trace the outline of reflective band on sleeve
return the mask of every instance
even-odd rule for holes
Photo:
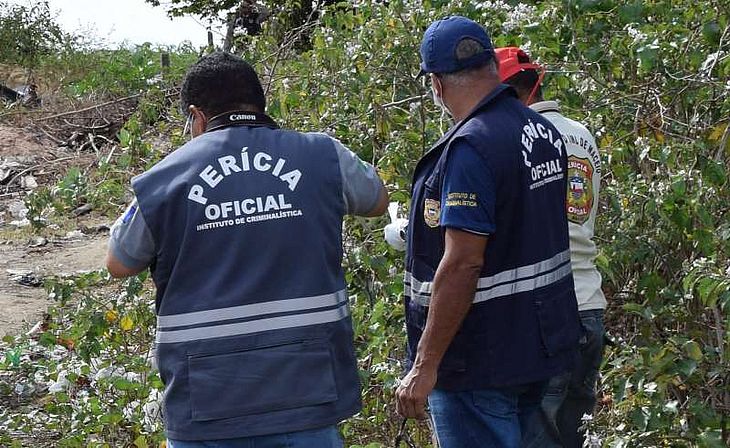
[[[246,305],[172,315],[158,316],[157,321],[158,329],[212,323],[219,321],[248,318],[278,313],[305,311],[314,309],[339,305],[347,300],[345,289],[333,293],[317,296],[264,302]]]
[[[349,305],[345,302],[339,308],[323,311],[265,318],[250,321],[177,330],[158,330],[156,343],[176,343],[249,334],[258,332],[300,327],[335,322],[349,316]]]

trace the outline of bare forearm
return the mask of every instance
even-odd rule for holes
[[[437,368],[450,344],[461,325],[472,304],[482,265],[479,260],[471,261],[450,257],[446,255],[440,264],[435,276],[433,292],[427,322],[419,344],[415,363],[417,367]]]

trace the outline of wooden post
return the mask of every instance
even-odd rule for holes
[[[161,72],[162,80],[166,79],[168,74],[170,70],[170,54],[166,52],[162,52],[160,55]]]

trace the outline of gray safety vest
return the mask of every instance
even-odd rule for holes
[[[325,135],[279,130],[267,116],[230,115],[231,122],[194,139],[132,181],[141,211],[155,241],[156,258],[151,271],[157,288],[157,355],[161,378],[165,384],[164,417],[168,438],[182,440],[224,439],[297,431],[334,424],[360,411],[360,394],[352,330],[341,260],[341,229],[344,206],[338,157],[332,140]]]

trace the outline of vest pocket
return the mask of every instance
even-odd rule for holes
[[[542,344],[547,357],[551,357],[561,353],[566,350],[577,347],[577,313],[571,308],[575,308],[575,300],[570,292],[557,292],[553,289],[551,294],[541,293],[537,295],[534,301]]]
[[[192,415],[193,421],[207,421],[310,406],[336,401],[338,397],[330,348],[326,341],[299,341],[281,345],[264,347],[231,353],[204,356],[190,356],[188,360]]]

